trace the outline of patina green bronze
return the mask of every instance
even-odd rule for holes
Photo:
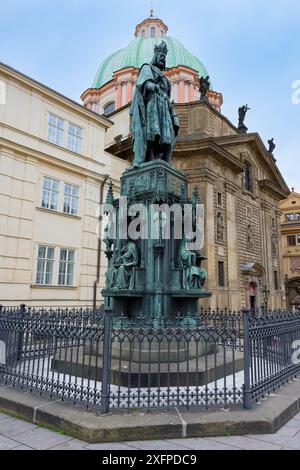
[[[168,52],[166,43],[163,40],[160,46],[155,46],[155,54],[150,64],[144,64],[141,69],[137,82],[135,95],[131,106],[133,145],[135,156],[134,167],[139,167],[142,163],[153,160],[157,158],[162,159],[170,163],[172,156],[172,152],[175,145],[179,129],[179,121],[174,108],[170,100],[171,94],[171,83],[163,73],[166,65],[166,56]]]

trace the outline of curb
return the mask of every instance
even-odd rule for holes
[[[214,437],[227,435],[267,434],[276,432],[300,411],[300,381],[295,380],[288,385],[254,406],[252,410],[245,410],[241,408],[213,411],[180,411],[176,409],[168,411],[134,412],[117,412],[106,415],[99,415],[93,410],[86,410],[69,402],[62,402],[61,400],[44,398],[28,391],[23,391],[12,386],[0,386],[0,410],[39,425],[61,432],[89,443],[101,443],[143,440],[156,440],[203,437]]]

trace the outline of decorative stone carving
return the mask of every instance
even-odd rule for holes
[[[249,224],[247,228],[247,248],[249,251],[253,251],[254,247],[254,236],[253,229],[251,224]]]
[[[217,229],[217,241],[224,241],[225,229],[224,218],[221,212],[218,212],[217,215],[217,225],[216,223]]]

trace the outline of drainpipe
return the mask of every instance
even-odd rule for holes
[[[96,310],[97,306],[97,289],[99,282],[100,278],[101,258],[101,239],[102,229],[103,215],[101,209],[103,202],[104,192],[104,188],[106,183],[110,176],[111,175],[104,175],[104,179],[101,185],[100,193],[99,210],[100,208],[99,223],[99,234],[98,239],[97,260],[97,272],[96,270],[97,276],[95,282],[94,280],[93,302],[93,307],[94,311]]]

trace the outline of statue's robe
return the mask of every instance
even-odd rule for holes
[[[119,289],[129,289],[133,291],[134,287],[133,268],[138,265],[138,252],[136,246],[133,242],[129,242],[124,249],[124,253],[120,259],[121,265],[117,270],[115,279],[114,288]]]
[[[176,142],[175,129],[179,129],[179,121],[174,108],[170,101],[171,91],[171,83],[165,76],[161,70],[152,64],[144,64],[141,69],[137,82],[136,89],[130,112],[132,118],[131,125],[131,129],[133,137],[135,158],[135,164],[139,165],[145,162],[147,150],[147,141],[152,142],[156,141],[159,145],[169,145],[173,148]],[[148,91],[146,85],[149,81],[159,86],[160,92],[156,92]]]

